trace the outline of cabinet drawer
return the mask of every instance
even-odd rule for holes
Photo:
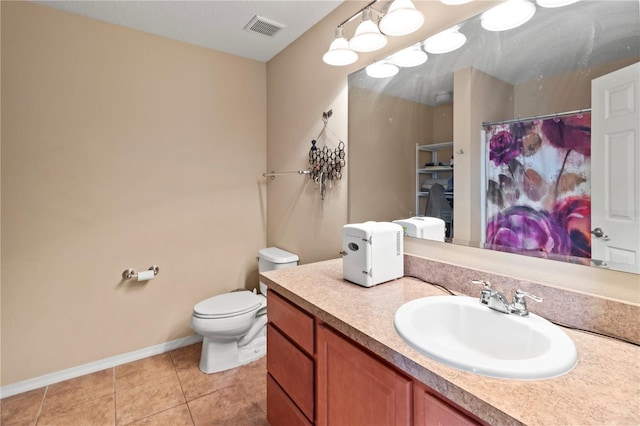
[[[271,426],[312,426],[309,421],[295,405],[270,375],[269,373],[267,376],[267,420]]]
[[[267,316],[269,320],[273,324],[311,356],[314,354],[314,321],[313,317],[270,290],[267,293],[267,306],[268,312]]]
[[[267,328],[267,370],[284,391],[308,419],[314,419],[314,367],[313,360],[293,344],[273,326],[269,324]]]

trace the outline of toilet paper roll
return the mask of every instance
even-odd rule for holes
[[[155,275],[153,270],[148,270],[144,271],[138,272],[137,277],[137,281],[147,281],[152,279],[156,276]]]

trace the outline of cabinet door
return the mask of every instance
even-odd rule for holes
[[[475,421],[455,408],[429,393],[426,389],[421,386],[414,384],[414,426],[421,426],[478,426],[482,424]]]
[[[318,425],[411,425],[412,389],[412,381],[397,372],[341,336],[324,326],[318,325],[316,330],[317,368],[317,399],[316,412]]]

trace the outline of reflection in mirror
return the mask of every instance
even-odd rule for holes
[[[582,238],[590,253],[586,256],[579,250],[560,252],[550,248],[554,241],[546,239],[542,247],[528,248],[527,253],[547,258],[588,264],[640,274],[640,186],[635,173],[640,167],[639,117],[631,118],[623,131],[607,117],[634,108],[625,102],[635,102],[636,115],[640,80],[640,4],[637,0],[607,1],[582,1],[560,8],[538,7],[532,19],[518,28],[501,32],[482,30],[479,16],[460,23],[458,31],[468,38],[463,47],[448,53],[430,55],[424,64],[400,70],[396,77],[380,79],[369,78],[364,69],[349,75],[349,139],[350,143],[349,222],[408,220],[416,217],[437,216],[446,222],[446,240],[454,243],[485,247],[488,218],[487,207],[499,205],[500,197],[511,199],[528,191],[531,185],[551,189],[542,195],[534,194],[536,209],[578,195],[590,203],[568,216],[574,219],[583,215],[579,228],[564,227],[569,237]],[[545,132],[530,129],[513,137],[518,144],[518,163],[511,162],[512,168],[536,158],[536,175],[510,169],[510,160],[499,164],[505,167],[491,185],[485,168],[490,156],[489,139],[485,142],[482,131],[510,128],[511,123],[541,121],[554,118],[560,127],[569,122],[567,112],[582,116],[590,113],[588,160],[567,149],[552,154],[548,147],[559,140]],[[493,241],[492,248],[521,253],[517,247],[503,246]],[[552,169],[549,155],[560,156],[560,168]],[[435,205],[433,196],[433,187],[442,197]],[[512,179],[507,189],[504,177],[501,187],[500,174]],[[489,185],[501,195],[486,195]],[[452,209],[449,217],[441,212]],[[621,222],[628,227],[620,231]]]

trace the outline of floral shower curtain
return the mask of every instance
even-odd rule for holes
[[[485,242],[488,248],[550,258],[587,262],[591,255],[591,215],[590,182],[591,113],[580,113],[558,117],[485,126],[486,134],[486,189],[487,193]]]

